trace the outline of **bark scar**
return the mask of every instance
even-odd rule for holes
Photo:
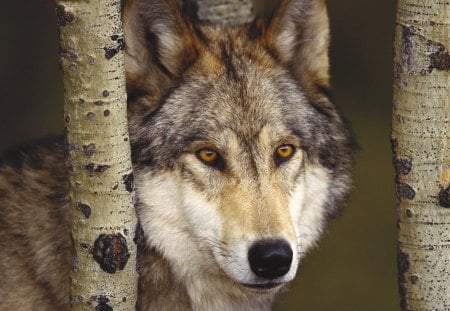
[[[401,300],[400,305],[401,303],[401,310],[407,310],[407,287],[405,286],[406,280],[405,274],[409,270],[410,266],[410,261],[409,254],[403,252],[398,246],[397,255],[397,260],[398,276],[399,292]]]
[[[134,187],[134,176],[132,172],[130,174],[122,175],[123,181],[125,185],[126,190],[131,193],[133,191]]]
[[[116,35],[115,36],[111,36],[111,38],[114,42],[111,45],[107,46],[104,47],[105,54],[105,58],[108,60],[109,60],[122,50],[124,49],[125,45],[123,37],[120,37]]]
[[[86,218],[87,219],[89,219],[92,211],[90,206],[86,204],[79,202],[78,203],[77,201],[76,206],[83,214]]]
[[[442,43],[428,39],[427,37],[420,33],[420,29],[416,27],[397,22],[397,25],[401,27],[401,55],[396,55],[395,67],[396,67],[396,83],[403,86],[403,82],[400,78],[403,73],[413,73],[420,71],[419,73],[423,75],[430,74],[434,69],[444,71],[450,71],[450,57],[448,49]],[[429,61],[428,68],[415,68],[416,59],[414,59],[418,45],[422,47],[428,55]]]
[[[442,188],[439,194],[439,205],[446,208],[450,208],[450,184],[446,189]]]
[[[450,56],[447,49],[440,43],[432,42],[438,46],[438,51],[434,52],[430,56],[431,63],[430,68],[431,72],[434,69],[446,71],[450,71]]]
[[[95,307],[95,311],[113,311],[113,309],[108,303],[111,301],[107,297],[103,295],[98,295],[100,296],[92,296],[89,301],[92,302],[96,301],[99,304]]]
[[[409,174],[411,172],[413,164],[412,165],[412,160],[408,157],[404,157],[396,155],[393,158],[393,164],[397,175],[401,175],[399,174],[405,175]]]
[[[91,176],[99,175],[103,173],[109,169],[110,167],[109,165],[105,165],[99,164],[90,163],[86,165],[85,164],[84,168],[87,173]]]
[[[72,9],[59,4],[56,7],[56,13],[58,25],[61,27],[65,26],[74,22],[75,21],[75,17],[74,13]]]
[[[100,266],[102,270],[108,273],[113,274],[118,271],[124,269],[128,260],[130,256],[128,249],[127,242],[125,238],[119,233],[115,234],[102,234],[95,240],[94,245],[93,252],[93,256],[95,260]]]
[[[415,190],[409,185],[405,183],[401,182],[397,182],[396,187],[396,194],[398,199],[401,200],[406,199],[410,200],[414,199],[414,198],[416,194]]]

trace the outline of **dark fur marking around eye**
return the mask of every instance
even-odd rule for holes
[[[205,165],[218,170],[223,171],[225,170],[225,162],[222,156],[216,151],[215,150],[206,148],[198,151],[196,153],[197,158]],[[205,150],[209,150],[215,153],[216,154],[216,158],[215,159],[211,161],[207,161],[202,158],[200,154],[200,153]]]
[[[290,145],[284,145],[277,148],[274,153],[274,160],[276,165],[279,166],[286,162],[287,162],[293,157],[296,152],[296,148],[294,146]],[[279,149],[282,148],[290,148],[291,152],[286,156],[285,157],[281,156],[281,153],[279,153]]]

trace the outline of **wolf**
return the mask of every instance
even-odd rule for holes
[[[124,5],[123,22],[126,42],[125,55],[127,82],[129,127],[137,200],[137,213],[144,235],[144,245],[141,256],[137,310],[269,310],[278,292],[294,279],[299,263],[317,241],[329,220],[335,216],[351,187],[352,141],[350,131],[331,98],[328,55],[329,31],[327,12],[324,0],[284,0],[270,19],[231,27],[195,23],[185,19],[173,0],[128,0]],[[69,310],[70,229],[67,170],[64,164],[63,138],[56,138],[10,151],[0,158],[0,280],[0,310]]]

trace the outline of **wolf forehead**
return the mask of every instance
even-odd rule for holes
[[[133,161],[148,164],[155,162],[156,151],[163,148],[174,158],[197,140],[212,140],[216,133],[230,130],[236,134],[241,142],[253,142],[263,127],[269,127],[281,135],[293,135],[298,137],[302,147],[313,160],[320,161],[327,167],[333,167],[344,152],[330,152],[330,149],[346,149],[347,131],[337,119],[333,105],[329,100],[326,88],[303,88],[292,72],[290,66],[280,61],[276,53],[270,50],[264,39],[264,24],[255,23],[233,28],[208,25],[193,25],[192,31],[196,39],[194,52],[183,55],[186,59],[179,62],[179,67],[185,67],[179,77],[174,79],[169,70],[160,64],[160,68],[173,82],[162,96],[152,96],[149,112],[144,110],[138,118],[130,118],[130,125],[133,153]],[[157,93],[154,87],[147,87],[151,92]],[[154,55],[153,59],[160,59],[162,55]],[[141,85],[141,89],[146,89],[146,85]],[[318,91],[323,93],[317,97]],[[316,103],[319,97],[320,103]]]
[[[258,56],[256,50],[235,48],[229,44],[206,52],[184,75],[180,81],[170,89],[155,111],[149,113],[143,118],[139,127],[139,134],[134,141],[133,148],[141,160],[154,156],[152,151],[162,147],[173,155],[184,151],[194,142],[200,140],[211,141],[225,131],[231,131],[245,144],[254,142],[263,128],[267,128],[271,131],[275,140],[290,135],[298,137],[303,149],[312,150],[311,143],[320,139],[318,130],[327,117],[317,111],[291,77],[288,71],[271,60],[261,62],[256,58],[269,57],[262,50]],[[214,62],[214,69],[207,73],[208,62]],[[222,42],[216,45],[226,44]]]

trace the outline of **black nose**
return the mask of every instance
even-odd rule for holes
[[[271,279],[285,275],[290,270],[293,254],[291,247],[285,240],[261,240],[254,243],[249,250],[248,257],[251,269],[256,275],[267,279]]]

